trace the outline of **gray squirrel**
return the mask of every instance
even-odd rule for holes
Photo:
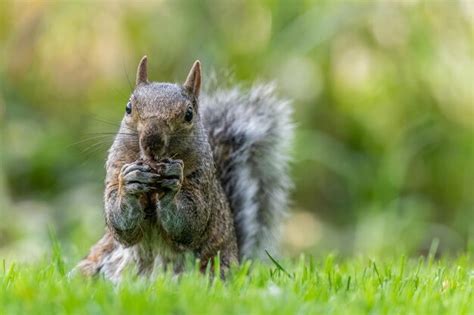
[[[281,225],[288,206],[288,193],[292,184],[289,175],[289,148],[293,133],[292,110],[289,102],[276,97],[273,85],[256,85],[247,90],[237,87],[201,93],[201,66],[199,61],[195,62],[184,84],[148,82],[147,56],[140,61],[137,71],[136,86],[127,105],[120,128],[108,153],[104,196],[106,231],[104,235],[75,269],[88,276],[99,274],[113,281],[119,281],[124,269],[131,265],[139,275],[150,276],[167,266],[172,266],[176,273],[183,269],[185,255],[189,254],[199,259],[202,272],[219,255],[222,276],[231,265],[247,259],[265,258],[265,250],[272,252],[277,250]]]

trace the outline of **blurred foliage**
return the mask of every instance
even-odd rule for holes
[[[366,3],[330,1],[174,1],[138,2],[118,1],[86,2],[4,1],[0,5],[0,106],[1,132],[0,201],[1,207],[0,254],[32,257],[44,247],[48,224],[56,227],[60,236],[81,254],[102,231],[101,195],[106,151],[120,120],[133,83],[136,64],[142,55],[149,55],[151,79],[161,81],[182,81],[194,59],[201,59],[206,73],[228,69],[242,82],[274,80],[279,84],[281,95],[294,100],[294,118],[298,125],[294,151],[293,176],[296,184],[293,196],[293,215],[284,231],[287,252],[337,250],[343,253],[368,253],[400,250],[416,253],[426,251],[434,238],[440,239],[440,249],[454,252],[465,249],[474,234],[474,54],[473,35],[474,5],[468,1],[425,2],[411,1]]]

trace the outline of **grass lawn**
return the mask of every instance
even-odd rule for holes
[[[367,258],[340,259],[332,255],[319,259],[302,257],[298,260],[280,262],[282,269],[276,264],[264,265],[247,263],[232,272],[227,281],[213,280],[200,274],[192,268],[179,278],[165,273],[154,280],[146,281],[129,275],[118,287],[102,279],[84,279],[80,277],[67,278],[68,264],[64,264],[60,255],[54,255],[50,261],[33,265],[25,265],[3,262],[0,273],[0,314],[224,314],[466,314],[474,314],[474,266],[472,257],[466,254],[457,258],[429,259],[408,259],[404,257],[371,260]]]

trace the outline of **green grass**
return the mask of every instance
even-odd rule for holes
[[[53,249],[52,261],[31,265],[4,264],[0,268],[0,314],[235,314],[474,314],[474,268],[472,258],[466,254],[455,259],[445,258],[440,260],[426,259],[408,259],[401,257],[394,259],[371,260],[367,258],[340,259],[333,255],[321,259],[303,258],[293,261],[279,261],[280,266],[247,263],[233,271],[227,280],[213,279],[200,274],[192,268],[178,278],[168,273],[161,274],[156,279],[147,281],[128,275],[120,285],[116,286],[102,279],[84,279],[80,277],[68,278],[66,271],[70,267],[65,265],[57,249]]]

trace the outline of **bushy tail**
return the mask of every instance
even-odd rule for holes
[[[278,98],[273,84],[257,85],[247,90],[239,87],[225,90],[217,90],[201,98],[201,116],[207,130],[219,176],[233,212],[239,248],[240,258],[264,258],[266,249],[273,254],[278,248],[278,239],[282,222],[287,210],[289,189],[293,186],[288,174],[289,146],[292,138],[293,126],[291,118],[292,110],[289,102]]]

